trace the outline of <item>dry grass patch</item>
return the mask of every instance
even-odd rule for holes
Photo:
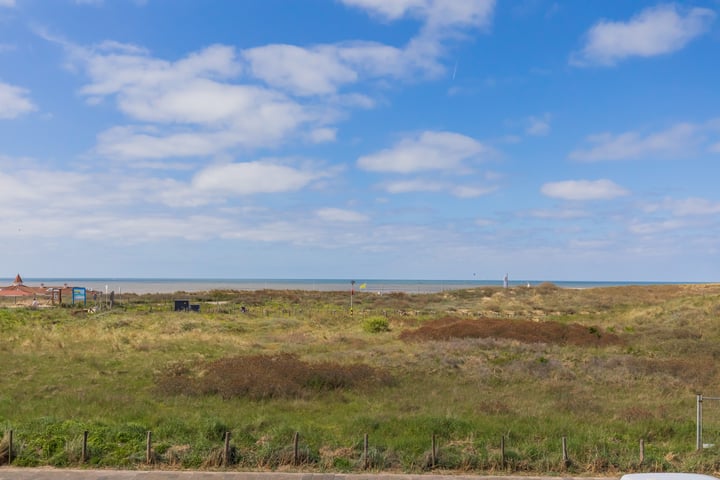
[[[317,392],[358,388],[392,384],[393,379],[389,374],[364,364],[342,364],[331,362],[306,363],[293,354],[279,354],[275,355],[256,355],[225,358],[209,362],[199,362],[194,364],[182,363],[171,364],[156,381],[160,391],[167,394],[202,395],[218,395],[225,399],[240,397],[256,400],[275,398],[305,398]]]
[[[426,322],[420,327],[414,330],[406,330],[400,334],[400,338],[409,341],[420,341],[447,340],[455,338],[498,338],[515,340],[525,343],[543,343],[582,346],[593,346],[597,347],[621,344],[621,339],[615,334],[601,331],[598,327],[590,327],[577,324],[565,324],[549,321],[541,322],[485,318],[474,320],[447,317]]]

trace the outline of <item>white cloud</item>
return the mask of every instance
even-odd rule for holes
[[[714,20],[716,15],[712,10],[704,8],[686,8],[671,4],[663,4],[643,10],[627,22],[600,21],[587,32],[587,41],[582,50],[571,57],[571,64],[578,66],[598,65],[603,66],[611,66],[626,58],[635,56],[648,57],[671,53],[681,49],[693,39],[709,30],[710,25]]]
[[[446,185],[440,182],[417,179],[410,180],[404,180],[388,182],[382,186],[389,193],[396,194],[418,192],[438,192],[446,189]]]
[[[357,72],[342,63],[335,53],[333,48],[312,50],[290,45],[268,45],[243,51],[244,57],[249,61],[252,74],[274,87],[289,90],[298,95],[309,95],[328,94],[336,92],[340,85],[357,81]]]
[[[661,132],[644,135],[636,132],[628,132],[615,135],[607,133],[592,135],[586,139],[595,146],[588,149],[574,151],[569,154],[569,158],[582,161],[596,161],[634,159],[650,156],[662,156],[679,155],[686,156],[688,152],[695,150],[698,143],[702,141],[698,134],[703,130],[695,124],[681,123]]]
[[[720,214],[720,202],[715,202],[702,198],[689,198],[681,200],[669,199],[663,203],[662,208],[669,210],[673,215],[682,217],[691,216],[696,216],[715,215]]]
[[[345,87],[349,87],[365,79],[381,79],[387,77],[399,79],[415,80],[419,77],[432,77],[440,74],[445,70],[438,62],[439,50],[435,44],[423,44],[412,40],[403,49],[373,42],[354,41],[335,44],[327,44],[306,48],[293,45],[274,44],[243,50],[242,55],[248,65],[249,73],[271,86],[298,96],[306,96],[333,95]]]
[[[337,129],[333,128],[318,128],[311,131],[308,136],[309,140],[313,143],[320,143],[331,142],[335,140],[337,133]]]
[[[526,129],[526,134],[533,136],[545,136],[549,134],[551,129],[550,122],[551,116],[547,113],[540,117],[536,117],[532,116],[527,119],[528,125]]]
[[[114,127],[99,134],[97,150],[99,154],[114,158],[137,159],[161,159],[169,157],[192,156],[205,156],[219,152],[237,143],[230,132],[219,132],[189,131],[178,133],[166,133],[150,127]]]
[[[192,180],[192,185],[194,189],[215,194],[244,195],[249,195],[261,193],[278,193],[296,191],[306,186],[314,180],[328,175],[320,172],[306,171],[283,165],[260,161],[229,164],[209,167],[199,172]]]
[[[366,215],[355,211],[336,208],[324,208],[316,211],[316,215],[325,221],[331,222],[352,223],[356,223],[367,222],[370,218]]]
[[[686,227],[685,222],[672,219],[652,222],[634,222],[629,227],[630,232],[641,235],[648,235],[681,229]]]
[[[419,18],[425,22],[429,28],[435,28],[451,26],[455,27],[460,26],[486,27],[489,22],[495,6],[495,0],[467,0],[459,1],[437,0],[340,0],[347,5],[362,8],[366,10],[389,20],[397,20],[407,16]]]
[[[213,155],[234,147],[252,148],[276,145],[306,125],[321,125],[333,117],[320,107],[301,105],[280,92],[254,85],[240,84],[233,80],[243,69],[232,47],[214,45],[172,62],[150,57],[147,51],[135,45],[105,42],[92,49],[79,48],[41,32],[49,40],[62,43],[70,52],[75,63],[84,69],[91,81],[80,90],[93,105],[106,97],[115,98],[119,109],[131,119],[146,124],[113,127],[99,134],[96,151],[104,156],[137,160]]]
[[[69,172],[50,171],[41,169],[19,169],[15,168],[12,174],[0,172],[0,203],[16,205],[21,202],[27,207],[34,209],[40,208],[49,208],[57,204],[56,199],[61,198],[71,203],[88,199],[83,192],[89,192],[95,190],[90,183],[90,178],[85,175]]]
[[[454,186],[450,191],[453,195],[460,198],[474,198],[482,196],[487,195],[497,190],[497,187],[482,187],[463,185]]]
[[[557,219],[561,220],[582,218],[591,216],[591,213],[587,211],[575,209],[562,209],[556,210],[545,209],[541,210],[531,210],[528,214],[532,217],[542,219]]]
[[[629,192],[612,181],[605,179],[592,181],[586,180],[574,180],[545,183],[541,188],[541,193],[549,197],[566,200],[607,200],[630,194]]]
[[[27,98],[29,90],[0,82],[0,119],[12,119],[24,114],[37,110],[36,106]]]
[[[419,19],[423,23],[420,32],[401,49],[366,43],[356,43],[352,45],[344,45],[339,54],[347,61],[351,62],[365,72],[376,75],[380,73],[398,78],[412,78],[418,74],[431,77],[440,75],[446,70],[438,62],[444,52],[443,39],[450,37],[457,37],[464,29],[486,29],[490,24],[495,5],[495,0],[465,0],[461,1],[435,0],[340,0],[347,5],[363,9],[385,20],[393,21],[408,17]]]
[[[0,7],[14,7],[16,4],[15,0],[0,0]]]
[[[448,182],[442,182],[424,179],[411,179],[407,180],[402,180],[386,182],[379,186],[387,192],[393,194],[399,194],[419,192],[446,192],[458,198],[475,198],[481,196],[487,195],[495,191],[498,187],[490,186],[486,187],[465,185],[458,185]]]
[[[482,160],[482,155],[488,153],[489,149],[479,142],[469,137],[457,133],[445,132],[426,131],[415,137],[406,138],[398,142],[394,147],[369,155],[360,157],[357,162],[358,167],[365,170],[381,172],[410,173],[421,171],[457,171],[465,168],[465,163]]]

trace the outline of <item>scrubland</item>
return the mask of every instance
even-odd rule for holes
[[[27,309],[0,303],[0,436],[0,464],[8,462],[9,431],[13,432],[12,465],[320,471],[450,472],[614,475],[631,471],[691,471],[712,473],[720,469],[717,447],[696,451],[696,394],[720,395],[720,285],[655,285],[572,290],[544,284],[529,288],[482,288],[427,294],[375,294],[356,291],[351,315],[348,292],[267,291],[218,291],[164,295],[125,295],[112,309],[58,308]],[[704,443],[720,445],[720,402],[704,401]],[[200,305],[200,312],[173,312],[172,298],[187,298]],[[88,432],[86,458],[82,459],[83,432]],[[148,466],[147,432],[153,432]]]

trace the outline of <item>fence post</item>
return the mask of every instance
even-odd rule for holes
[[[436,435],[434,434],[432,435],[431,456],[431,467],[434,468],[436,464],[436,454],[437,452],[436,447],[437,449],[436,442]]]
[[[570,464],[570,463],[567,450],[567,440],[566,436],[562,436],[562,453],[563,465],[567,468]]]
[[[295,432],[293,440],[293,461],[294,465],[298,465],[299,463],[299,432]]]
[[[363,451],[363,456],[364,460],[363,465],[364,465],[364,469],[368,469],[369,465],[369,460],[368,455],[369,445],[368,434],[366,433],[364,434]]]
[[[696,448],[699,452],[703,449],[702,436],[702,408],[703,398],[702,394],[696,394],[696,410],[697,414],[696,421]]]
[[[152,433],[151,431],[147,431],[146,438],[146,463],[148,464],[152,463]]]
[[[505,469],[506,465],[505,446],[505,435],[501,436],[501,443],[500,447],[501,455],[501,468]]]
[[[8,447],[8,465],[10,465],[12,461],[13,453],[13,431],[11,428],[8,433],[8,442],[9,440]]]
[[[640,452],[639,463],[642,464],[644,463],[645,457],[645,450],[644,439],[640,439]]]
[[[224,444],[224,448],[223,465],[226,466],[230,463],[230,435],[231,435],[229,431],[225,431]]]
[[[81,463],[85,463],[88,459],[87,442],[89,433],[87,430],[83,432],[83,438],[81,456]]]

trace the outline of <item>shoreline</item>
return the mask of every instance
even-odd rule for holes
[[[347,291],[382,294],[389,293],[398,293],[419,294],[487,287],[503,287],[503,280],[417,280],[395,279],[356,279],[353,285],[352,280],[336,279],[184,279],[162,278],[26,278],[25,285],[32,286],[56,286],[63,285],[87,288],[94,291],[121,294],[168,294],[182,292],[192,293],[216,290],[256,291],[263,290]],[[714,282],[700,282],[586,281],[510,280],[508,288],[533,287],[550,283],[560,288],[581,289],[626,286],[680,285],[697,285],[710,284]],[[10,285],[11,279],[0,280],[0,285]]]

